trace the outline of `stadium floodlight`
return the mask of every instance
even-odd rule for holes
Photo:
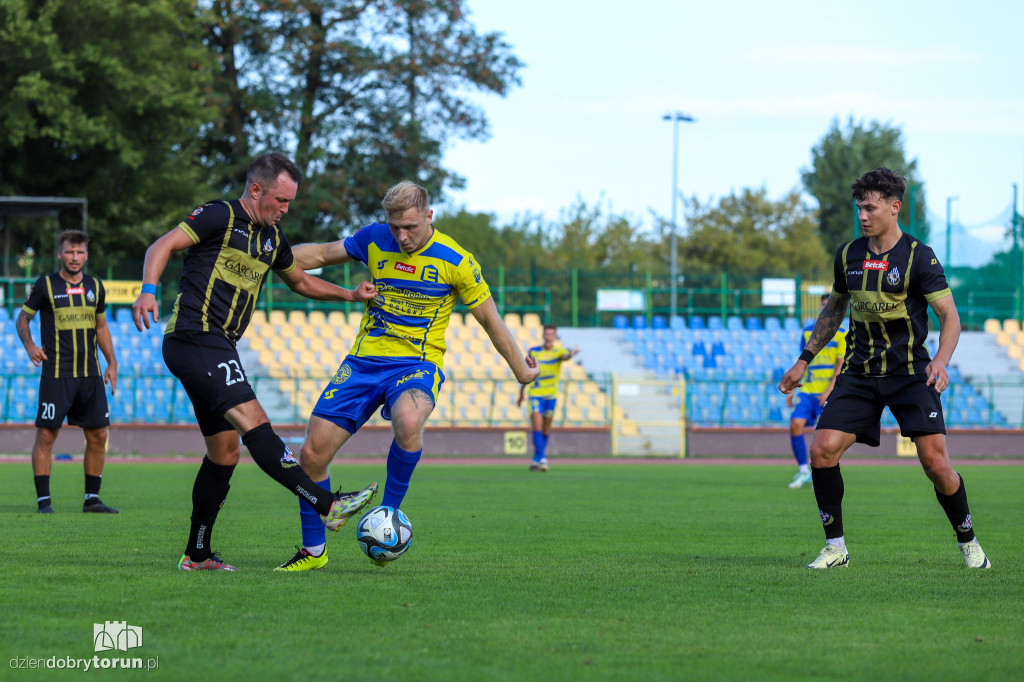
[[[946,208],[946,238],[944,268],[951,268],[951,247],[952,235],[951,212],[951,206],[953,201],[958,200],[958,196],[954,196],[950,197],[947,197]]]
[[[677,287],[678,275],[677,236],[678,228],[677,213],[679,197],[678,188],[678,123],[683,122],[693,122],[697,121],[691,116],[677,111],[664,114],[662,120],[673,122],[673,149],[671,218],[672,224],[670,259],[670,320],[677,315]]]

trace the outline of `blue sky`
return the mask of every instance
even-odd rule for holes
[[[620,2],[468,0],[472,20],[480,31],[500,30],[525,64],[521,85],[505,97],[475,96],[490,118],[492,136],[485,142],[455,142],[446,153],[447,165],[466,177],[468,186],[449,203],[508,217],[529,211],[554,218],[579,197],[590,203],[603,199],[612,211],[650,222],[651,211],[667,218],[671,211],[672,124],[660,119],[665,112],[680,110],[698,119],[679,128],[679,191],[706,201],[746,187],[765,187],[774,199],[800,186],[800,170],[810,166],[810,151],[836,118],[885,122],[902,128],[907,156],[917,159],[932,216],[944,223],[947,197],[954,195],[953,220],[981,229],[1010,207],[1012,183],[1024,184],[1024,2],[963,3],[906,1],[897,3],[735,2],[700,3],[639,0]]]

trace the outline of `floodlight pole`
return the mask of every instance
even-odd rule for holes
[[[946,239],[945,260],[942,266],[946,269],[951,268],[951,236],[952,232],[951,219],[951,203],[959,198],[954,196],[947,198],[946,223]]]
[[[693,117],[678,111],[666,114],[661,119],[673,122],[673,154],[672,177],[672,192],[671,215],[672,229],[670,251],[670,319],[676,316],[677,312],[678,249],[677,244],[678,222],[678,125],[680,121],[687,122],[696,122]]]

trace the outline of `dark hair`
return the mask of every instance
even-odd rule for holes
[[[87,251],[89,237],[86,233],[79,230],[69,229],[69,230],[62,231],[58,237],[58,246],[60,251],[63,251],[65,241],[66,242],[73,246],[85,243]]]
[[[301,182],[302,174],[296,165],[286,155],[276,152],[259,155],[250,164],[247,170],[246,183],[247,187],[255,182],[265,189],[272,188],[276,183],[278,178],[282,172],[286,172],[297,183]]]
[[[903,176],[896,172],[884,167],[879,167],[864,174],[852,184],[852,198],[856,200],[863,200],[869,193],[877,192],[885,199],[889,201],[902,200],[906,187],[906,182]]]
[[[546,330],[550,329],[557,332],[557,329],[555,325],[551,324],[547,324],[543,325],[542,331],[546,331]]]

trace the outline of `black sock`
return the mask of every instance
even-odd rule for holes
[[[101,486],[101,476],[92,476],[85,473],[85,495],[87,503],[90,500],[90,496],[95,496],[97,499]]]
[[[262,470],[293,493],[303,498],[323,516],[328,513],[333,502],[333,497],[330,491],[325,490],[312,481],[299,465],[288,448],[267,422],[243,434],[242,440],[253,459]]]
[[[844,485],[839,465],[833,467],[821,468],[811,468],[813,488],[825,534],[827,539],[834,539],[844,536],[842,516],[842,501],[844,494]]]
[[[230,487],[229,483],[235,465],[216,465],[208,457],[204,458],[194,483],[192,498],[193,508],[188,544],[186,554],[194,561],[203,561],[211,556],[210,541],[213,526],[219,511],[223,505]]]
[[[944,495],[936,489],[936,497],[947,516],[956,533],[958,543],[965,543],[975,539],[964,483],[961,476],[958,490],[951,495]]]
[[[34,476],[34,482],[37,495],[37,503],[39,508],[43,508],[51,505],[51,499],[49,487],[50,479],[50,475],[42,475],[38,476]]]

